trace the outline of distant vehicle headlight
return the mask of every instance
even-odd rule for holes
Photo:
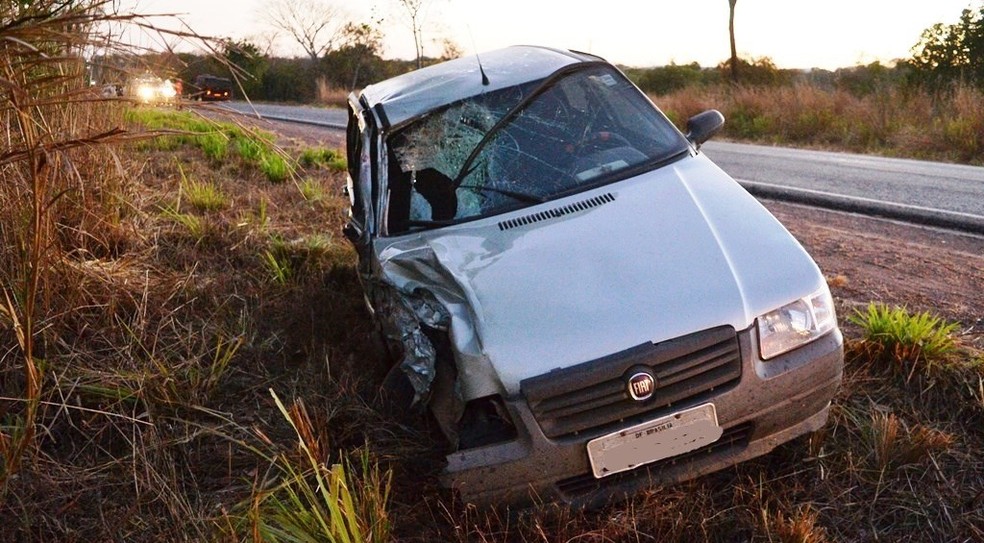
[[[140,99],[147,102],[151,101],[155,98],[156,92],[154,86],[144,84],[139,86],[137,90],[137,94]]]
[[[824,286],[820,290],[809,296],[788,304],[778,309],[760,316],[757,320],[761,358],[767,360],[810,342],[832,330],[836,325],[836,317],[832,298],[828,288]]]
[[[160,94],[165,98],[172,98],[176,96],[176,90],[171,82],[167,81],[160,86]]]

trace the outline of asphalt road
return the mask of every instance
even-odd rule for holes
[[[223,107],[245,114],[258,114],[269,119],[296,122],[344,129],[347,121],[347,113],[342,109],[334,109],[305,106],[260,104],[249,104],[245,102],[234,101],[224,103]]]
[[[712,160],[757,196],[837,209],[984,234],[984,167],[980,167],[842,153],[838,153],[712,141],[705,144],[702,149]],[[346,118],[345,110],[310,107],[255,104],[255,112],[268,118],[344,129]],[[243,113],[253,113],[253,108],[244,102],[230,102],[225,106]]]
[[[984,167],[970,166],[842,153],[826,152],[711,141],[704,145],[703,149],[709,157],[736,179],[826,192],[840,195],[969,214],[984,217]]]

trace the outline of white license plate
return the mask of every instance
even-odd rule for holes
[[[601,478],[677,455],[691,451],[718,440],[722,434],[722,430],[717,421],[716,410],[714,404],[708,403],[615,432],[587,442],[587,449],[594,477]]]

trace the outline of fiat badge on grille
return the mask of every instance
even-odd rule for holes
[[[640,371],[633,374],[627,381],[627,388],[630,396],[633,400],[640,401],[648,400],[654,393],[656,386],[656,381],[654,376],[650,373],[646,371]]]

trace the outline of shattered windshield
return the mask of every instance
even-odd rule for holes
[[[423,118],[389,138],[389,231],[398,232],[413,226],[439,225],[489,215],[535,204],[618,179],[627,174],[654,166],[688,149],[685,140],[620,73],[605,65],[596,65],[558,77],[544,87],[539,81],[470,98]]]

